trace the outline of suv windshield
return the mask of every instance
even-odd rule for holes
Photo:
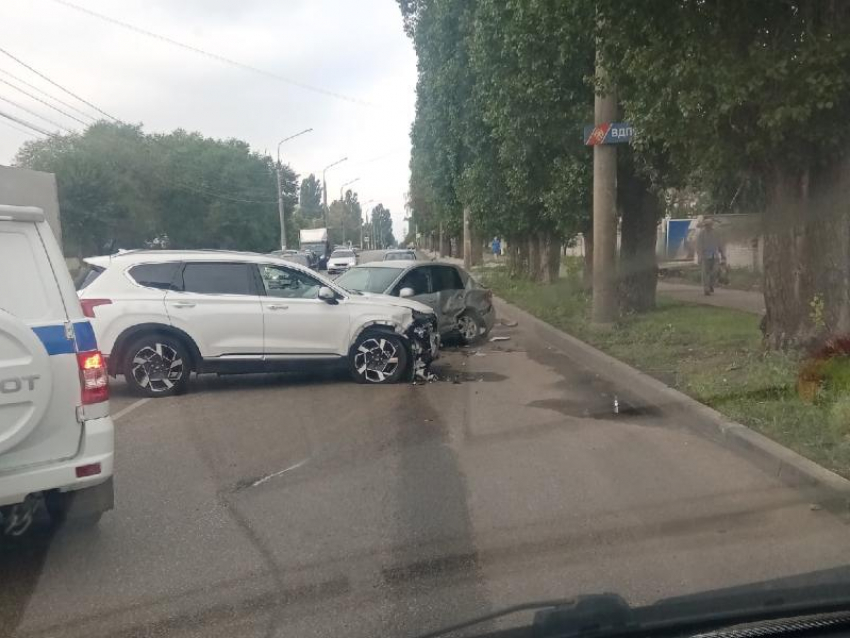
[[[401,273],[403,269],[382,267],[378,267],[359,266],[351,269],[335,280],[337,284],[348,290],[361,292],[384,293]]]
[[[351,258],[355,256],[354,252],[350,250],[338,250],[331,253],[331,258]]]

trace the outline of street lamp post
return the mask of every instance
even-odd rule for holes
[[[365,224],[364,220],[361,220],[360,225],[360,245],[361,251],[364,247],[363,240],[364,240],[363,231]],[[366,207],[377,200],[371,199],[361,205],[361,211],[365,211]]]
[[[342,218],[341,216],[342,230],[342,241],[344,245],[346,240],[345,208],[343,198],[343,192],[345,187],[354,183],[361,179],[358,177],[345,183],[340,187],[340,201],[343,207]]]
[[[312,128],[309,128],[283,139],[277,144],[277,164],[276,168],[277,178],[278,202],[280,229],[280,240],[281,250],[287,249],[285,227],[285,219],[282,186],[282,165],[280,159],[280,146],[285,142],[312,131]]]
[[[325,215],[325,223],[326,229],[328,226],[328,210],[327,195],[326,172],[331,168],[345,161],[349,158],[347,156],[330,164],[324,168],[322,172],[323,178],[322,177],[323,193],[323,203]]]

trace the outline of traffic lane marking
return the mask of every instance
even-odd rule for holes
[[[112,415],[113,422],[116,421],[151,400],[150,398],[142,398],[125,407]]]

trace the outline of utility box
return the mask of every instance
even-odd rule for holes
[[[34,206],[44,210],[48,223],[60,246],[62,246],[62,238],[56,178],[54,174],[24,168],[0,166],[0,202],[7,205],[28,206]]]

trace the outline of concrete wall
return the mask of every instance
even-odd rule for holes
[[[57,188],[55,174],[14,167],[0,166],[0,203],[8,205],[35,206],[43,209],[47,217],[49,224],[61,246],[62,240]]]

